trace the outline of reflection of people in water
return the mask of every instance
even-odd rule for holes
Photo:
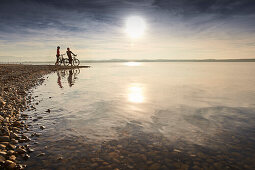
[[[68,81],[70,88],[73,84],[74,86],[72,78],[73,74],[73,70],[69,70]]]
[[[67,80],[70,88],[71,87],[74,85],[76,78],[77,80],[77,76],[80,72],[80,70],[78,69],[73,69],[71,70],[62,70],[60,73],[58,70],[57,75],[58,77],[57,82],[60,88],[64,88],[62,84],[61,79],[63,80],[63,77],[64,79],[66,75],[68,75]],[[64,83],[65,85],[65,82]]]
[[[60,88],[63,88],[61,81],[61,77],[58,71],[57,74],[58,78],[57,82]]]

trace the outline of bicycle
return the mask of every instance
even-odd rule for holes
[[[55,65],[59,65],[63,64],[65,66],[68,61],[69,63],[68,59],[67,59],[63,57],[65,54],[61,54],[56,63],[55,64]]]
[[[72,65],[75,66],[79,66],[80,63],[79,59],[76,58],[77,55],[76,55],[72,57]],[[65,64],[68,65],[70,64],[68,59],[67,59]]]

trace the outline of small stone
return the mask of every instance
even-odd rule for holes
[[[48,110],[46,112],[50,113],[51,112],[50,109],[46,109]]]
[[[31,157],[27,154],[25,154],[21,156],[26,160],[27,160]]]
[[[16,160],[16,156],[14,155],[12,155],[8,158],[12,161],[15,161]]]
[[[28,114],[23,114],[25,113],[21,114],[21,117],[28,117]]]
[[[7,147],[6,146],[2,144],[0,144],[0,149],[3,150]]]
[[[7,146],[13,150],[16,149],[16,146],[11,144],[10,144]]]
[[[22,124],[18,121],[17,121],[13,123],[13,126],[16,127],[20,127],[21,125]]]
[[[180,150],[176,149],[175,149],[173,151],[178,153],[182,152]]]
[[[40,119],[44,118],[41,116],[36,117],[39,119]]]
[[[98,163],[95,163],[91,164],[92,169],[93,168],[96,168],[98,165]]]
[[[0,114],[0,121],[1,123],[4,119]]]
[[[38,157],[46,155],[44,154],[46,153],[41,153],[36,156]]]
[[[23,135],[22,134],[21,138],[27,140],[29,138],[27,136]]]
[[[113,158],[117,158],[118,156],[119,155],[115,152],[111,152],[110,154],[109,152],[109,157]]]
[[[40,126],[40,130],[41,128],[42,130],[45,129],[45,126]]]
[[[2,99],[4,98],[0,97],[0,107],[2,107],[7,103]]]
[[[11,139],[19,139],[19,137],[16,133],[10,132],[10,135]]]
[[[0,157],[0,163],[5,163],[5,159],[1,154]]]
[[[17,140],[13,139],[12,138],[10,143],[13,144],[17,144],[19,142]]]
[[[109,163],[107,162],[103,162],[103,165],[109,165]]]
[[[61,156],[56,159],[58,160],[63,160],[63,157]]]
[[[3,151],[0,151],[0,155],[4,156],[8,154],[7,153]]]
[[[148,169],[151,170],[156,170],[160,169],[160,164],[156,163],[152,164]]]
[[[5,146],[9,145],[9,142],[1,142],[0,144],[5,145]]]
[[[37,133],[33,133],[32,132],[31,137],[35,137],[33,136],[38,137],[41,135]]]
[[[5,163],[6,167],[9,169],[15,169],[16,165],[16,163],[10,160],[6,160]]]
[[[10,140],[9,136],[0,136],[0,142],[9,142]]]
[[[27,141],[25,139],[21,139],[20,138],[19,143],[23,143]]]
[[[115,158],[111,159],[114,160],[112,161],[118,164],[121,162],[117,159]]]
[[[14,150],[9,150],[8,152],[7,150],[7,155],[13,155],[15,153]]]
[[[29,153],[34,152],[34,149],[30,148],[27,149]]]
[[[18,170],[22,170],[26,168],[26,165],[24,165],[18,164],[17,167]]]
[[[26,150],[21,148],[19,148],[16,150],[19,154],[23,154],[26,153]]]

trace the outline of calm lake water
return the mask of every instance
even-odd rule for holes
[[[91,68],[61,71],[47,75],[44,84],[32,90],[31,96],[35,98],[33,102],[37,110],[25,112],[33,116],[28,121],[32,125],[31,129],[41,135],[38,137],[32,137],[30,144],[35,150],[27,162],[28,169],[40,168],[45,169],[135,169],[227,169],[255,169],[255,163],[255,63],[225,63],[221,62],[213,63],[130,63],[91,63]],[[39,129],[41,125],[46,126],[44,130]],[[42,151],[46,155],[38,156]],[[48,108],[51,112],[47,113]]]

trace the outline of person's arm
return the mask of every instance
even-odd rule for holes
[[[75,54],[74,54],[71,50],[71,53],[75,56],[77,55]]]

